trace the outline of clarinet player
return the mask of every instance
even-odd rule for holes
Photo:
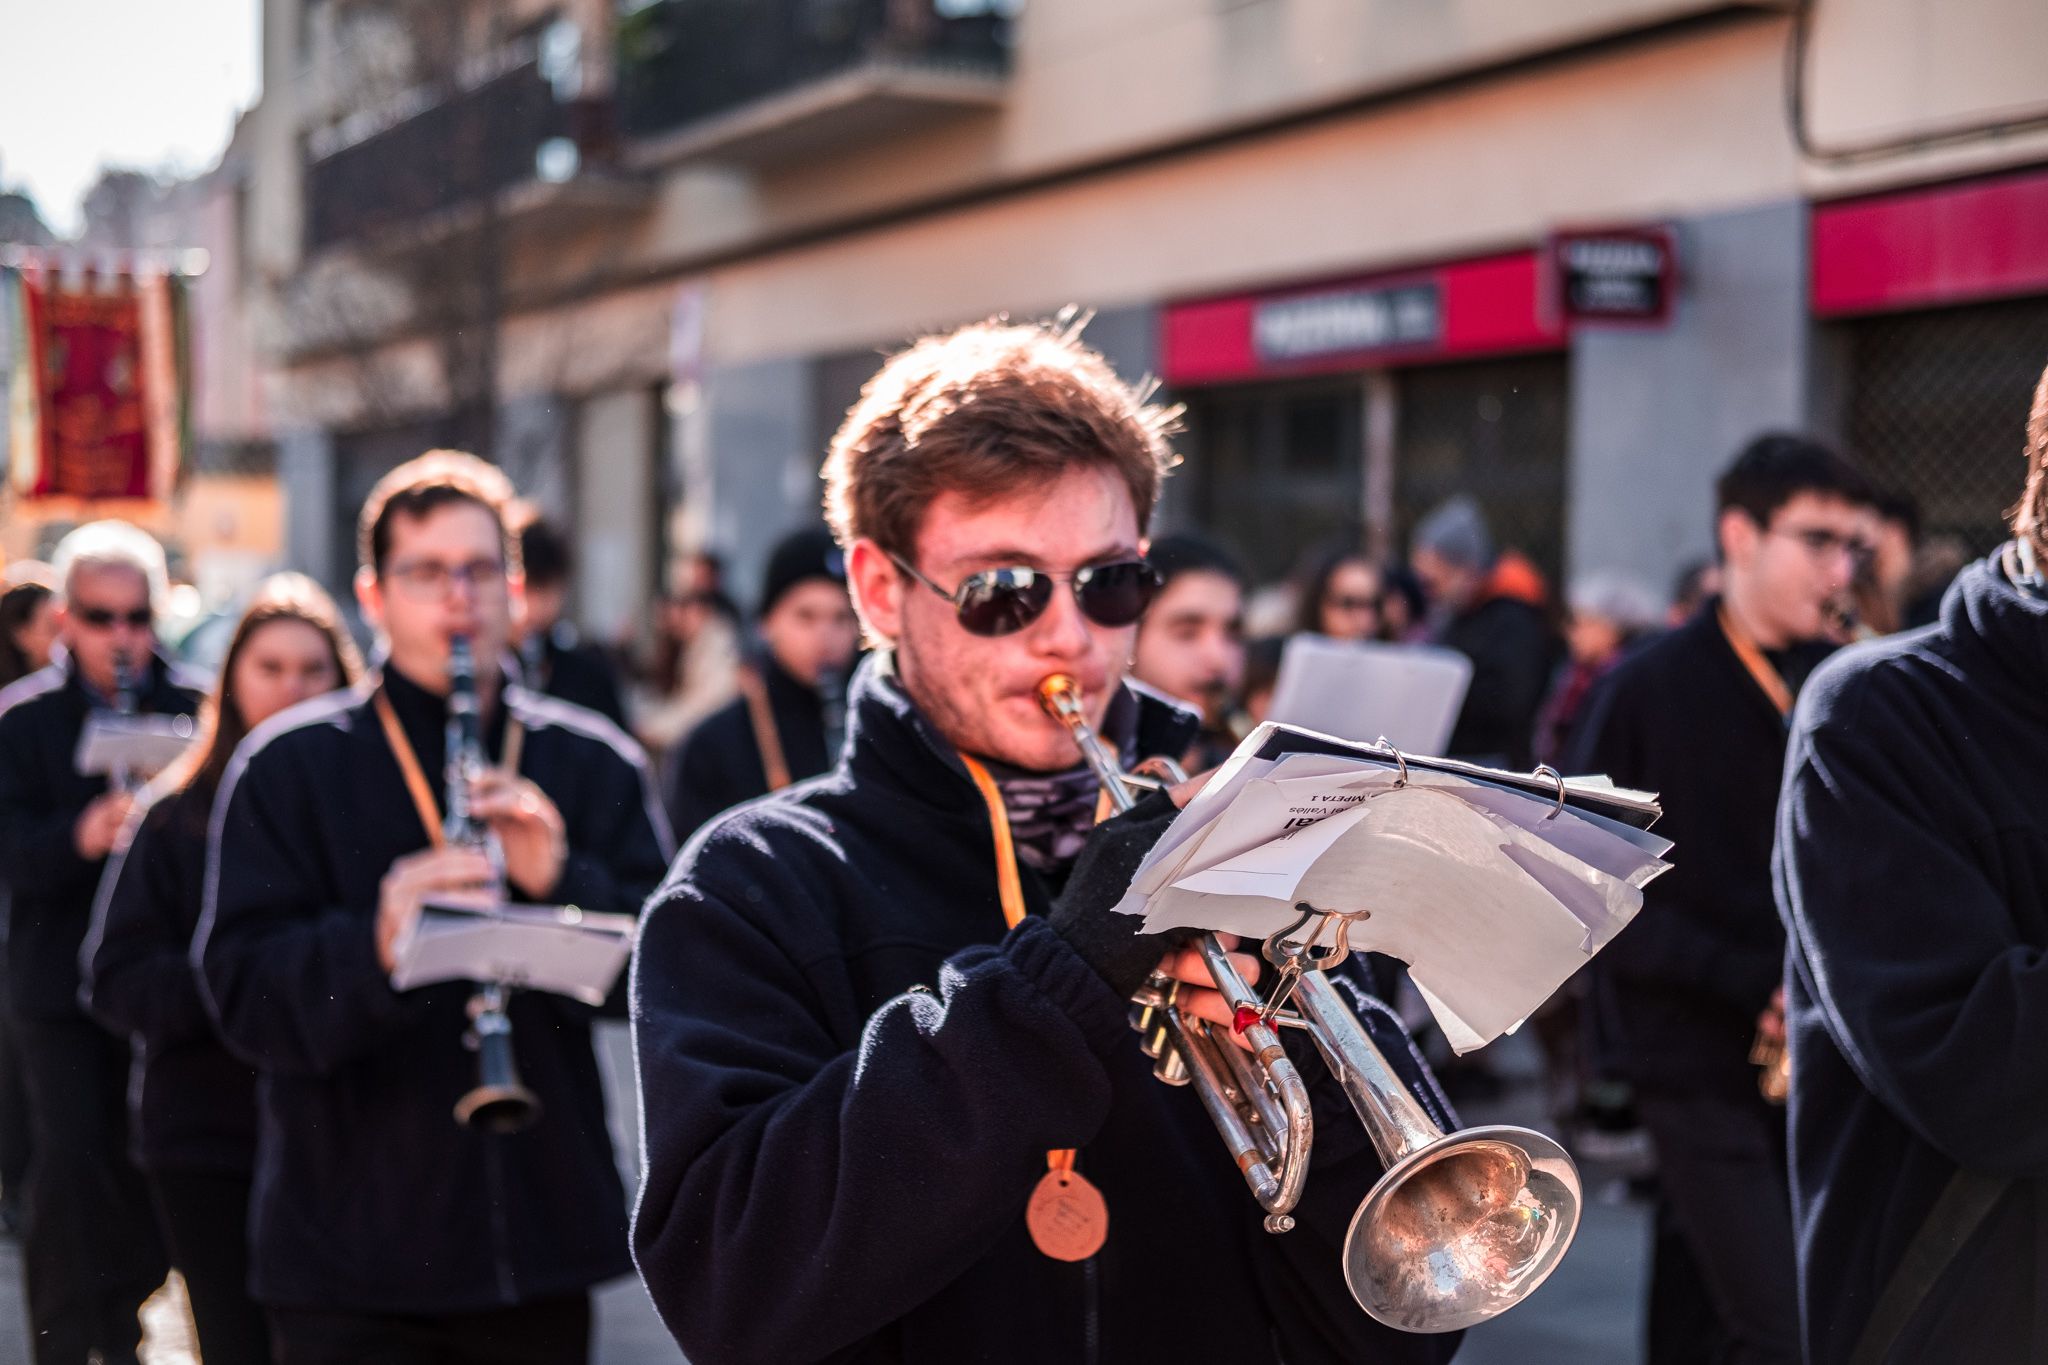
[[[198,681],[157,652],[153,620],[167,587],[163,550],[150,535],[129,523],[107,520],[80,526],[61,541],[54,556],[61,594],[57,625],[63,656],[0,693],[0,872],[12,893],[9,945],[11,1004],[22,1057],[33,1143],[24,1260],[30,1335],[38,1365],[74,1365],[96,1353],[107,1362],[133,1362],[140,1339],[139,1306],[163,1281],[167,1268],[140,1175],[129,1160],[125,1096],[129,1066],[128,1044],[86,1017],[78,1001],[78,959],[102,870],[134,800],[127,784],[77,770],[78,741],[93,711],[137,711],[191,716],[199,707]]]
[[[588,1007],[544,992],[517,992],[507,1005],[519,1072],[539,1103],[539,1121],[512,1134],[457,1123],[451,1109],[477,1082],[470,983],[450,982],[401,993],[389,981],[399,948],[426,900],[502,889],[513,899],[632,913],[663,871],[669,843],[642,754],[597,714],[508,685],[502,668],[521,585],[516,541],[504,522],[510,483],[477,457],[443,450],[399,466],[373,489],[359,520],[357,598],[386,655],[370,686],[289,712],[251,734],[223,777],[210,840],[206,904],[194,948],[205,994],[229,1045],[260,1069],[261,1126],[251,1220],[252,1295],[265,1308],[282,1365],[372,1360],[570,1364],[588,1359],[591,1286],[627,1271],[624,1196],[609,1139]],[[451,657],[457,637],[472,643],[479,740],[488,766],[455,796],[491,835],[497,852],[444,836]]]

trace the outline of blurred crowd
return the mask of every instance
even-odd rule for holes
[[[1310,548],[1286,582],[1252,584],[1232,548],[1191,530],[1159,536],[1147,554],[1159,586],[1135,636],[1131,676],[1201,712],[1201,733],[1182,759],[1191,771],[1216,766],[1270,711],[1289,642],[1304,638],[1455,651],[1471,664],[1471,682],[1451,730],[1447,755],[1505,768],[1600,772],[1676,799],[1692,887],[1711,874],[1763,885],[1769,848],[1720,847],[1698,812],[1713,802],[1759,807],[1767,823],[1791,692],[1829,648],[1927,623],[1969,552],[1949,539],[1924,537],[1913,502],[1869,488],[1840,458],[1800,436],[1768,436],[1738,454],[1718,492],[1716,558],[1686,567],[1665,593],[1620,571],[1589,572],[1559,587],[1518,547],[1498,543],[1476,500],[1455,496],[1417,522],[1401,560],[1376,560],[1355,536]],[[524,508],[514,518],[526,585],[512,643],[527,687],[594,710],[637,738],[654,762],[662,801],[679,845],[724,809],[831,769],[845,740],[847,684],[863,645],[841,550],[822,524],[790,531],[761,565],[757,600],[737,603],[720,556],[699,551],[679,563],[642,649],[582,640],[567,615],[575,571],[573,545],[547,520]],[[1725,1176],[1702,1171],[1675,1133],[1720,1119],[1660,1090],[1656,1078],[1726,1061],[1726,1026],[1696,1035],[1630,1018],[1631,994],[1668,988],[1649,933],[1634,933],[1605,980],[1588,972],[1548,1003],[1532,1023],[1546,1061],[1550,1117],[1585,1150],[1649,1148],[1641,1130],[1654,1129],[1662,1184],[1646,1160],[1637,1174],[1661,1201],[1652,1315],[1653,1359],[1686,1359],[1680,1343],[1747,1331],[1743,1299],[1717,1260],[1789,1261],[1789,1231],[1774,1204],[1785,1178],[1781,1119],[1755,1121],[1756,1095],[1735,1100],[1761,1177],[1763,1216],[1783,1237],[1749,1228],[1718,1246],[1696,1235],[1699,1205],[1741,1199]],[[1688,793],[1684,761],[1654,757],[1660,738],[1629,730],[1630,695],[1649,689],[1677,725],[1700,722],[1705,744],[1742,752],[1740,720],[1706,721],[1730,689],[1687,698],[1688,673],[1660,674],[1701,630],[1742,640],[1728,604],[1767,635],[1758,686],[1786,692],[1778,723],[1756,739],[1757,787],[1718,772]],[[0,687],[44,668],[58,647],[62,586],[48,565],[14,563],[0,599]],[[13,1007],[0,999],[0,1227],[19,1224],[22,1180],[34,1147]],[[1454,1097],[1483,1097],[1497,1086],[1483,1058],[1454,1058],[1411,987],[1400,1004]],[[1772,946],[1764,1003],[1732,1014],[1766,1051],[1785,1036]],[[191,634],[187,652],[231,670],[236,656],[209,657],[218,632]],[[335,643],[338,677],[353,672],[338,622],[315,614]],[[1775,557],[1764,549],[1775,535],[1791,546]],[[1800,520],[1809,503],[1834,519]]]

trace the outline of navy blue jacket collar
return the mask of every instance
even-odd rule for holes
[[[2048,706],[2043,687],[2048,687],[2048,600],[2015,586],[2001,567],[2002,549],[1964,568],[1943,598],[1940,617],[1942,630],[1954,641],[1956,648],[1987,663],[1985,681],[2021,711],[2039,712]]]

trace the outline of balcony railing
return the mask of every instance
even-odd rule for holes
[[[559,101],[536,61],[528,61],[450,98],[427,107],[384,130],[308,163],[306,178],[307,243],[312,249],[361,240],[383,231],[475,205],[487,195],[536,178],[536,160],[543,143],[576,134],[577,106]]]
[[[1001,77],[1009,68],[1012,0],[655,0],[619,20],[619,94],[624,131],[631,135],[667,133],[737,113],[753,105],[874,66],[988,78]]]

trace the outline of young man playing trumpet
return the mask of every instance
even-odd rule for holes
[[[1175,811],[1161,794],[1096,827],[1097,786],[1069,731],[1042,710],[1038,686],[1053,673],[1078,681],[1090,723],[1122,760],[1186,749],[1198,718],[1122,681],[1137,622],[1153,591],[1143,537],[1169,456],[1165,412],[1149,406],[1068,333],[990,323],[925,340],[888,363],[835,437],[826,469],[828,514],[847,556],[853,599],[877,651],[853,680],[845,754],[833,772],[732,812],[698,833],[650,904],[634,969],[634,1016],[647,1162],[634,1228],[635,1255],[656,1305],[696,1365],[748,1362],[1431,1361],[1447,1358],[1456,1337],[1400,1336],[1353,1305],[1338,1264],[1345,1225],[1380,1165],[1332,1085],[1313,1083],[1328,1108],[1295,1231],[1270,1237],[1194,1095],[1158,1084],[1127,1023],[1128,999],[1155,967],[1181,981],[1188,1010],[1227,1026],[1230,1013],[1184,938],[1144,938],[1110,909]],[[1368,1026],[1444,1123],[1449,1118],[1390,1012],[1361,999]],[[1090,1187],[1104,1202],[1047,1222],[1047,1191]]]

